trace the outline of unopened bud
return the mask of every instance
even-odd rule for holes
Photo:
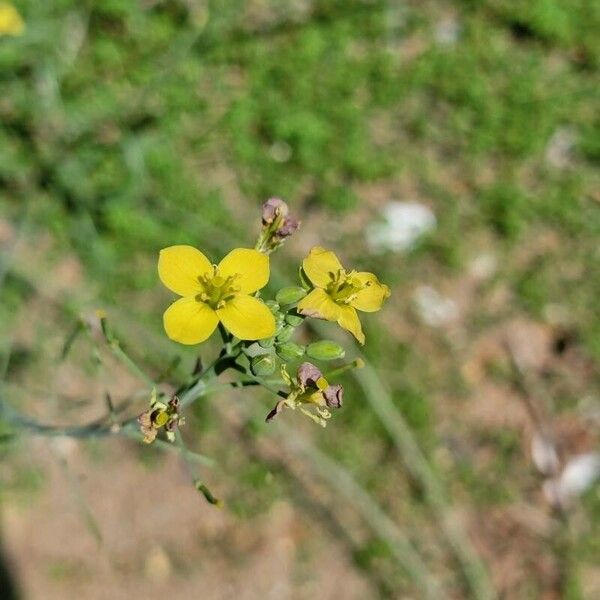
[[[345,355],[345,351],[343,347],[336,343],[329,340],[324,340],[310,344],[307,348],[307,355],[316,360],[329,361],[343,358]]]
[[[285,316],[285,322],[290,325],[294,327],[297,327],[303,323],[305,317],[301,315],[290,313]]]
[[[304,355],[305,351],[304,347],[297,344],[293,342],[288,342],[281,344],[276,347],[276,353],[283,361],[288,362],[301,358]]]
[[[253,374],[259,377],[267,376],[273,374],[275,370],[276,366],[276,362],[275,358],[271,355],[263,355],[255,357],[251,360],[251,369]]]
[[[289,215],[289,207],[284,201],[278,198],[271,198],[264,203],[262,209],[262,231],[256,245],[257,250],[264,253],[269,254],[275,250],[300,227],[300,222],[295,218]]]
[[[272,300],[267,300],[265,303],[269,309],[273,314],[277,314],[277,311],[278,313],[280,307],[278,303]]]
[[[274,337],[270,337],[272,338],[268,338],[257,341],[260,346],[260,347],[265,349],[270,348],[273,346],[275,339]]]
[[[277,335],[277,341],[281,343],[288,342],[294,334],[295,328],[289,325],[285,325]]]
[[[289,210],[287,203],[278,198],[271,198],[264,203],[262,209],[262,221],[264,225],[271,225],[278,217],[287,217]]]
[[[303,288],[295,286],[290,286],[281,289],[277,292],[276,297],[277,302],[281,305],[291,305],[295,304],[305,297],[307,293]]]
[[[283,220],[279,228],[275,232],[275,237],[280,239],[284,239],[294,234],[300,226],[300,222],[296,219],[292,217],[287,217],[283,219]]]

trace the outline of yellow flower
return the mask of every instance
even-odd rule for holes
[[[163,322],[166,333],[172,339],[183,344],[196,344],[204,341],[213,333],[219,322],[236,337],[243,340],[255,340],[271,337],[276,331],[275,318],[267,306],[260,300],[250,295],[265,286],[269,278],[269,260],[267,256],[253,249],[234,248],[218,265],[212,265],[203,253],[191,246],[177,245],[161,250],[158,265],[159,276],[165,286],[182,297],[174,302],[164,313]]]
[[[24,31],[24,23],[19,13],[13,5],[5,2],[0,2],[0,35],[7,35],[18,36]]]
[[[337,322],[340,326],[353,334],[360,343],[364,344],[365,339],[356,309],[366,312],[374,312],[380,309],[384,301],[391,294],[388,286],[381,284],[374,274],[366,272],[346,271],[334,253],[318,246],[313,248],[303,262],[303,272],[315,288],[298,303],[298,311],[305,316]]]

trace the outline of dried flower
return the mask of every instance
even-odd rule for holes
[[[291,378],[284,365],[282,369],[282,377],[291,389],[286,398],[279,401],[266,417],[267,422],[271,420],[287,406],[293,409],[297,408],[307,416],[322,426],[326,426],[326,421],[331,415],[328,408],[334,409],[342,407],[343,401],[343,386],[339,384],[335,385],[330,385],[316,365],[305,361],[299,366],[295,379]],[[311,406],[315,408],[316,413],[306,410],[305,405]]]
[[[166,404],[157,398],[156,390],[153,390],[152,396],[150,402],[150,408],[139,415],[137,419],[141,430],[144,435],[144,442],[150,444],[156,439],[159,429],[163,427],[170,442],[175,440],[174,433],[176,428],[183,423],[183,418],[178,414],[179,400],[177,396],[173,396],[170,401]]]

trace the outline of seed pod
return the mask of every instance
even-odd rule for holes
[[[277,302],[281,305],[291,305],[295,304],[305,297],[307,293],[303,288],[295,286],[291,286],[283,288],[277,292],[276,297]]]
[[[283,361],[288,362],[301,358],[305,352],[305,348],[293,342],[288,342],[281,344],[276,347],[276,353]]]
[[[327,361],[344,358],[345,354],[345,351],[343,347],[333,341],[327,340],[316,342],[309,345],[306,350],[308,356],[316,360]]]
[[[284,343],[289,341],[293,335],[295,328],[289,325],[285,325],[277,335],[276,340],[280,343]]]
[[[276,361],[274,357],[269,354],[264,354],[266,355],[257,356],[252,359],[250,364],[252,373],[259,377],[268,376],[274,373],[276,366]]]

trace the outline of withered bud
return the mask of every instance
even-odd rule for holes
[[[263,203],[262,214],[262,220],[264,225],[269,225],[275,221],[279,217],[287,217],[289,210],[287,203],[278,198],[272,198]]]
[[[297,372],[297,376],[298,382],[301,386],[305,387],[309,386],[313,387],[317,387],[317,381],[322,377],[322,373],[316,366],[309,362],[303,362],[299,367]]]
[[[323,391],[323,395],[325,399],[326,403],[329,408],[340,408],[343,403],[343,387],[340,383],[335,385],[330,385]]]
[[[266,254],[269,254],[279,248],[300,226],[300,222],[295,218],[289,215],[289,208],[286,202],[278,198],[271,198],[263,204],[262,211],[262,230],[256,245],[257,250]]]
[[[285,217],[280,227],[275,231],[275,235],[277,238],[284,239],[294,234],[300,226],[300,222],[296,219],[292,217]]]

